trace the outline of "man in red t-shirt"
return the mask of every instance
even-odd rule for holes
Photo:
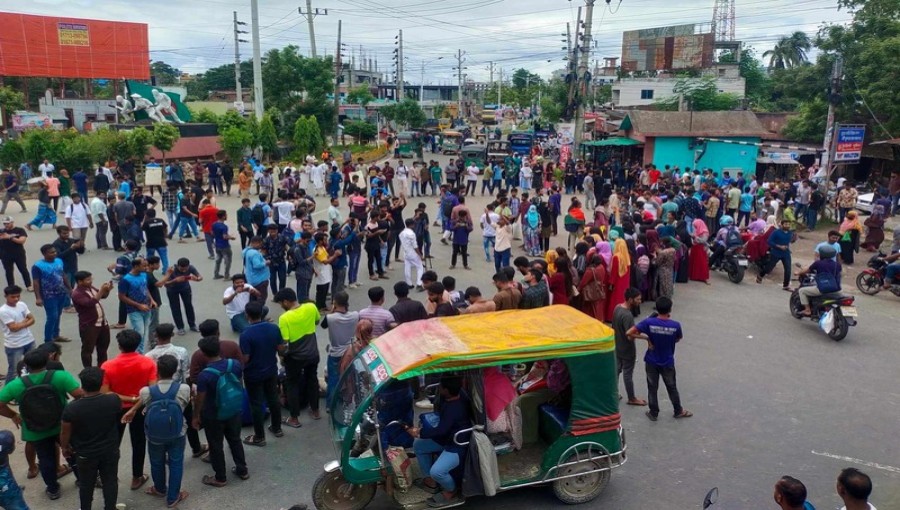
[[[203,199],[201,203],[201,208],[198,213],[200,225],[203,232],[210,260],[214,260],[214,238],[212,232],[212,225],[217,222],[218,209],[207,199]]]
[[[649,172],[649,178],[650,186],[654,189],[658,187],[658,183],[661,173],[655,166],[651,166]]]
[[[116,394],[122,402],[122,408],[120,412],[119,436],[120,444],[127,424],[121,423],[121,417],[138,402],[141,388],[155,384],[157,380],[157,371],[155,361],[136,352],[142,341],[141,335],[135,330],[127,329],[119,332],[116,337],[120,352],[118,356],[103,363],[101,367],[104,372],[102,392]],[[146,441],[144,429],[144,413],[137,413],[128,426],[132,449],[132,475],[131,490],[138,490],[149,478],[143,473],[146,451]]]

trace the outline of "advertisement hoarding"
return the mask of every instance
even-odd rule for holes
[[[854,163],[859,161],[864,142],[865,132],[865,125],[838,125],[836,135],[834,163]]]
[[[32,15],[0,12],[0,72],[1,76],[102,79],[127,79],[146,80],[150,79],[148,29],[147,24]]]

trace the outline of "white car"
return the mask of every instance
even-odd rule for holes
[[[859,195],[857,199],[857,203],[855,208],[860,211],[870,214],[872,213],[874,197],[875,193],[872,192]]]

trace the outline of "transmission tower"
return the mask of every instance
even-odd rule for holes
[[[715,38],[715,41],[735,41],[735,0],[715,0],[712,27]]]

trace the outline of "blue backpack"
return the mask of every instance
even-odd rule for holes
[[[163,394],[158,385],[150,386],[150,401],[146,409],[144,425],[146,436],[149,442],[156,444],[164,443],[179,438],[183,433],[184,419],[183,410],[176,400],[177,392],[182,384],[173,382],[167,392]]]
[[[242,383],[232,370],[233,360],[229,359],[227,362],[226,372],[223,372],[212,367],[208,367],[203,370],[218,375],[218,380],[216,386],[216,398],[217,420],[223,420],[230,419],[241,412],[243,404],[244,394]]]

